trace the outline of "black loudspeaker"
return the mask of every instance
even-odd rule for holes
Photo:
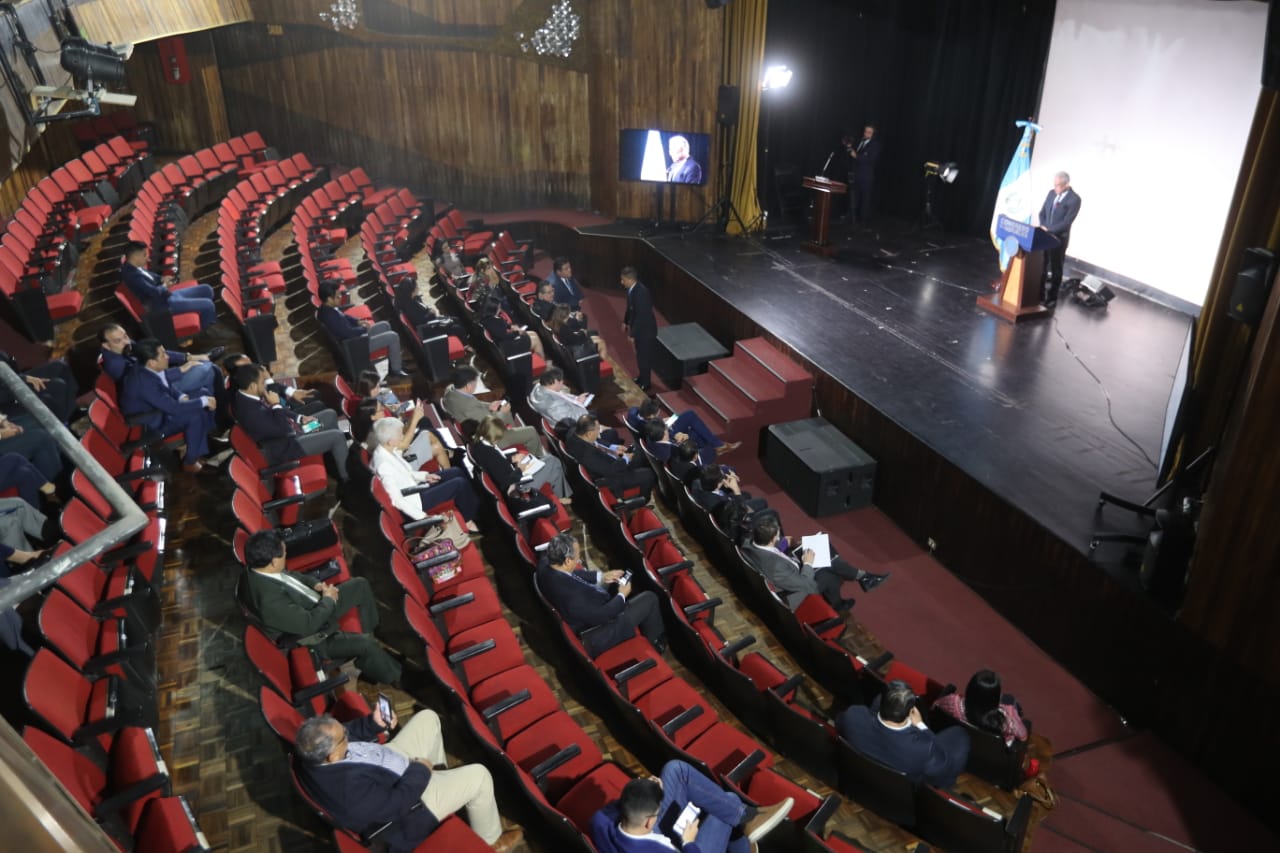
[[[1230,317],[1250,326],[1256,325],[1261,318],[1275,271],[1274,254],[1267,250],[1258,248],[1249,248],[1244,251],[1240,270],[1237,275],[1227,312]]]
[[[718,88],[717,105],[717,122],[724,127],[734,127],[738,121],[740,105],[740,91],[738,86],[722,85]]]
[[[1273,89],[1280,89],[1280,0],[1270,0],[1264,45],[1264,52],[1262,76],[1262,86]]]
[[[765,470],[793,500],[813,518],[872,505],[877,462],[823,418],[813,418],[804,420],[772,425],[765,432],[763,460]]]

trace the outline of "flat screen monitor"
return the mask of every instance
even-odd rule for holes
[[[711,143],[710,134],[683,132],[654,129],[624,129],[620,131],[619,156],[620,180],[705,185],[709,176],[708,165]]]

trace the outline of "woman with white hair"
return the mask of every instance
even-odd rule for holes
[[[404,435],[404,424],[398,418],[386,417],[374,421],[368,442],[371,453],[371,468],[399,510],[413,520],[421,520],[432,508],[451,500],[464,518],[469,532],[478,532],[473,520],[479,509],[479,499],[466,472],[458,468],[443,469],[436,473],[418,470],[403,457],[403,451],[400,446]],[[404,490],[425,485],[430,486],[421,492],[405,494]]]

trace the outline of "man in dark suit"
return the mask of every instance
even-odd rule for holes
[[[548,280],[541,283],[536,290],[535,300],[529,306],[534,314],[544,322],[548,322],[557,304],[555,288]]]
[[[768,508],[767,502],[762,498],[753,498],[750,493],[742,491],[737,472],[726,466],[713,464],[701,466],[691,492],[695,502],[710,514],[714,514],[721,505],[727,501],[731,501],[743,504],[750,512],[757,512]]]
[[[636,354],[638,373],[635,382],[646,393],[650,388],[650,374],[653,351],[657,336],[657,325],[650,294],[646,286],[638,281],[638,273],[634,266],[625,266],[620,273],[620,281],[627,294],[624,328],[629,339],[633,341]]]
[[[7,364],[14,372],[18,373],[43,404],[64,424],[73,419],[77,409],[78,386],[73,372],[64,360],[55,359],[25,370],[20,370],[17,358],[0,349],[0,362]],[[6,388],[0,385],[0,410],[17,422],[37,428],[39,423],[17,403],[17,397]]]
[[[403,371],[400,341],[398,336],[386,321],[358,320],[341,311],[341,288],[333,282],[321,282],[318,289],[318,296],[322,303],[317,312],[317,318],[336,342],[358,337],[366,337],[369,354],[386,348],[388,355],[388,379],[406,379],[410,376]]]
[[[672,161],[667,173],[667,182],[674,183],[701,184],[703,177],[702,168],[690,155],[690,147],[687,137],[676,135],[669,138],[668,151]]]
[[[1080,210],[1081,198],[1071,187],[1069,174],[1061,170],[1054,175],[1053,189],[1049,191],[1039,214],[1040,229],[1056,236],[1061,241],[1058,247],[1045,250],[1044,293],[1043,304],[1052,308],[1056,303],[1062,279],[1065,257],[1069,241],[1071,227]]]
[[[236,368],[232,381],[236,391],[232,406],[233,414],[237,422],[262,450],[269,463],[273,465],[313,455],[328,454],[340,481],[346,481],[349,449],[346,437],[337,427],[335,414],[329,411],[327,419],[317,415],[300,414],[285,406],[281,396],[266,386],[270,376],[262,365],[250,363]],[[313,422],[318,425],[307,432],[307,425]]]
[[[969,736],[962,726],[954,726],[936,734],[928,729],[917,706],[917,699],[911,688],[902,680],[893,680],[886,685],[883,696],[876,699],[871,706],[851,705],[836,718],[836,725],[840,736],[861,753],[885,765],[905,773],[913,782],[945,787],[952,785],[965,766],[970,748]]]
[[[439,329],[465,342],[469,336],[466,328],[457,318],[442,316],[423,299],[418,286],[418,279],[416,275],[403,277],[394,287],[394,304],[397,311],[416,329],[429,326],[434,330]]]
[[[393,684],[400,680],[401,666],[384,649],[372,633],[378,623],[377,605],[368,581],[357,576],[337,586],[321,582],[313,583],[303,576],[286,570],[286,548],[281,535],[272,529],[251,534],[245,545],[246,582],[245,591],[249,606],[269,632],[277,636],[285,634],[296,635],[299,643],[313,647],[323,657],[338,660],[353,658],[362,675],[377,683]],[[340,616],[355,607],[364,633],[347,633],[339,627]]]
[[[811,550],[795,547],[789,555],[780,550],[781,528],[775,517],[764,517],[755,524],[751,542],[743,548],[743,555],[752,566],[769,580],[793,611],[809,595],[819,593],[837,610],[843,612],[853,606],[854,599],[844,599],[841,590],[845,580],[858,581],[864,591],[870,591],[887,579],[888,574],[873,574],[854,567],[833,552],[830,566],[818,568],[813,567],[814,554]]]
[[[851,159],[851,197],[851,213],[859,224],[866,225],[870,218],[876,165],[881,151],[881,144],[876,135],[876,126],[868,125],[864,128],[862,138],[847,145],[847,150]]]
[[[574,277],[570,259],[563,257],[556,257],[553,263],[553,273],[545,280],[553,286],[554,292],[553,302],[567,304],[571,310],[576,312],[581,310],[581,303],[584,298],[584,294],[581,287]]]
[[[601,440],[601,427],[595,415],[588,414],[579,418],[573,433],[566,439],[566,449],[590,474],[597,485],[609,487],[619,499],[628,489],[641,489],[646,502],[651,499],[652,490],[655,484],[654,476],[642,454],[627,451],[620,445],[604,445]]]
[[[602,572],[583,568],[579,545],[570,533],[560,533],[550,541],[537,571],[539,589],[573,631],[579,635],[587,652],[593,657],[634,637],[637,627],[660,654],[666,647],[665,631],[656,596],[648,591],[632,594],[631,583],[618,585],[614,594],[606,590],[608,586],[618,584],[624,573],[619,571]]]
[[[162,277],[145,269],[148,249],[145,243],[131,240],[126,246],[125,261],[121,268],[121,281],[148,308],[156,307],[166,308],[173,313],[195,312],[199,314],[201,332],[216,323],[215,293],[210,285],[197,283],[180,289],[172,289],[174,279],[168,276]]]
[[[212,360],[222,354],[223,348],[217,346],[208,354],[190,354],[167,349],[170,366],[166,371],[169,383],[180,392],[193,396],[218,396],[223,383],[221,373]],[[99,364],[103,372],[119,385],[130,368],[138,362],[133,350],[133,342],[122,325],[111,323],[100,329],[98,335],[100,343]]]
[[[159,341],[144,338],[134,344],[133,351],[138,363],[125,375],[120,397],[121,408],[125,415],[148,414],[141,424],[166,436],[184,432],[186,442],[183,469],[190,473],[198,473],[205,468],[202,458],[208,454],[208,438],[214,427],[216,401],[212,394],[190,397],[169,384],[167,373],[169,365],[168,354]]]
[[[447,766],[439,715],[430,709],[418,710],[402,729],[384,745],[377,743],[378,736],[393,731],[399,721],[393,710],[386,720],[376,708],[371,715],[343,724],[327,714],[308,719],[297,731],[295,743],[299,783],[337,825],[364,835],[389,823],[377,839],[394,852],[415,850],[444,819],[463,808],[472,830],[497,851],[511,851],[523,838],[518,829],[504,834],[489,771],[480,764],[461,765],[451,770]]]

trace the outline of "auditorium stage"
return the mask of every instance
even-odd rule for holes
[[[977,482],[1023,512],[1077,552],[1085,555],[1095,526],[1098,490],[1143,500],[1154,490],[1162,429],[1173,378],[1191,318],[1186,315],[1122,291],[1106,309],[1090,309],[1067,299],[1051,318],[1011,325],[977,308],[974,299],[989,292],[999,270],[989,240],[889,226],[880,232],[836,232],[839,253],[830,260],[800,250],[799,239],[777,242],[667,231],[646,234],[632,225],[611,225],[579,229],[586,236],[639,240],[845,388],[853,399],[874,409]],[[677,306],[689,302],[686,283],[640,267],[659,305],[673,322],[700,318],[680,316]],[[1103,545],[1097,562],[1129,587],[1135,582],[1134,569],[1120,565],[1121,548]],[[1117,510],[1106,511],[1108,528],[1132,528],[1132,519]],[[840,423],[849,413],[821,413]],[[974,522],[1001,525],[1000,517]]]

